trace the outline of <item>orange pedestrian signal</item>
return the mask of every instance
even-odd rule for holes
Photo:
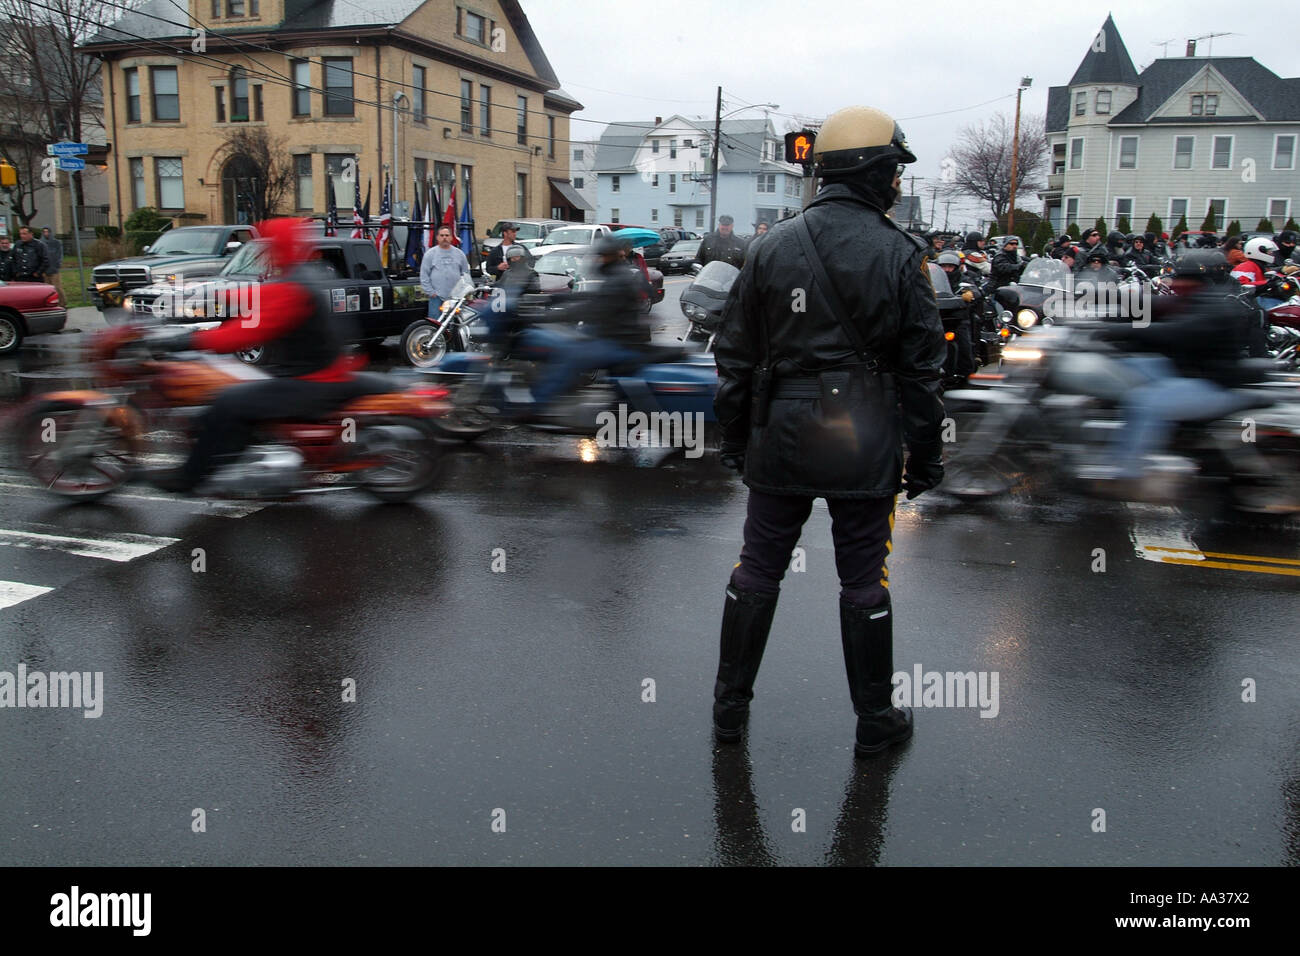
[[[803,165],[805,172],[809,172],[813,164],[813,152],[816,136],[815,132],[808,130],[803,130],[785,134],[785,157],[787,162]]]

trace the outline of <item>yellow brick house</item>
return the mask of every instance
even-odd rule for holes
[[[516,0],[162,0],[151,0],[84,44],[83,51],[104,59],[105,119],[113,178],[110,220],[119,225],[133,210],[146,205],[191,222],[232,223],[247,220],[249,211],[235,185],[250,171],[223,157],[222,146],[232,129],[264,127],[273,139],[284,138],[294,181],[280,213],[325,214],[327,201],[326,176],[333,177],[341,220],[350,219],[354,193],[349,171],[357,169],[362,192],[373,182],[372,217],[377,215],[385,168],[394,175],[396,201],[413,199],[413,178],[435,177],[444,196],[455,182],[461,206],[470,186],[478,234],[503,217],[576,217],[569,203],[567,150],[571,113],[583,107],[563,90]]]

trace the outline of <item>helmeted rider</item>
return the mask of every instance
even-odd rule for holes
[[[1132,241],[1132,247],[1127,254],[1124,260],[1126,265],[1140,268],[1146,266],[1156,265],[1156,258],[1147,247],[1147,240],[1143,234],[1134,234]]]
[[[258,422],[273,419],[317,418],[363,392],[353,374],[358,362],[346,353],[347,342],[318,283],[324,274],[313,267],[314,250],[308,243],[310,221],[302,219],[277,219],[258,224],[259,235],[269,241],[269,265],[278,278],[259,285],[252,316],[233,316],[214,329],[183,332],[154,344],[164,351],[204,350],[227,354],[262,346],[266,349],[263,367],[273,378],[230,387],[220,392],[198,421],[196,438],[187,461],[178,469],[156,476],[155,482],[169,491],[192,491],[217,467],[222,456],[234,456],[248,445]]]
[[[986,241],[984,235],[979,232],[973,231],[966,234],[962,251],[966,268],[978,273],[983,277],[989,277],[991,270],[991,260],[985,249]]]
[[[1257,287],[1264,285],[1266,281],[1264,273],[1272,268],[1279,247],[1268,237],[1261,236],[1249,240],[1241,250],[1242,258],[1233,264],[1230,275],[1244,286]]]
[[[1297,242],[1300,238],[1300,234],[1293,230],[1288,229],[1278,233],[1274,238],[1277,249],[1274,257],[1273,268],[1280,268],[1292,260],[1292,256],[1295,250]]]
[[[951,291],[961,304],[950,310],[950,314],[959,315],[962,319],[952,330],[955,335],[954,343],[955,361],[950,369],[945,363],[945,372],[959,381],[954,384],[962,384],[975,370],[972,331],[977,293],[974,289],[960,290],[959,285],[967,279],[963,273],[961,258],[955,250],[943,250],[935,261],[947,277]]]
[[[1016,283],[1024,269],[1026,263],[1021,260],[1019,254],[1019,237],[1011,236],[1004,240],[1002,249],[994,258],[991,266],[992,284],[995,289]]]

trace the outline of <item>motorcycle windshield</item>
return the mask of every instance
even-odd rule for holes
[[[1071,273],[1069,269],[1062,261],[1048,258],[1040,258],[1032,261],[1026,268],[1019,280],[1019,285],[1027,285],[1064,290],[1067,286]]]
[[[453,287],[450,294],[449,298],[462,298],[472,292],[475,286],[473,280],[467,275],[461,275]]]
[[[694,279],[691,287],[721,295],[728,294],[733,283],[740,273],[736,267],[728,263],[719,260],[708,263]]]

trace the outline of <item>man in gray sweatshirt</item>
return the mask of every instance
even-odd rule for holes
[[[460,276],[469,274],[468,262],[463,252],[452,245],[452,232],[449,227],[443,226],[438,229],[436,236],[436,246],[426,251],[421,261],[420,276],[421,287],[429,297],[428,316],[433,317],[438,315],[442,302],[449,297]]]

